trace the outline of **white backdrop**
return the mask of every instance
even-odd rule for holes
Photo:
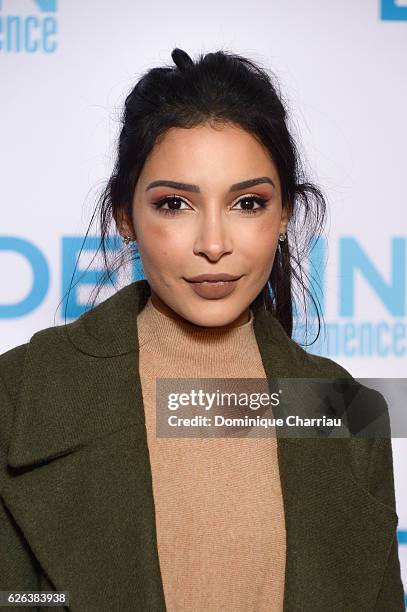
[[[192,4],[186,0],[149,2],[80,0],[0,0],[1,137],[0,304],[0,353],[27,341],[36,330],[64,322],[57,308],[72,273],[77,244],[81,243],[100,189],[112,169],[120,112],[126,94],[147,68],[172,63],[170,52],[177,45],[193,56],[222,48],[248,56],[276,73],[291,110],[292,129],[299,134],[312,176],[326,191],[330,210],[325,242],[320,242],[320,252],[329,263],[321,277],[323,312],[328,335],[323,344],[309,349],[339,361],[356,377],[407,377],[406,303],[406,195],[405,184],[407,128],[407,0],[316,0],[306,3],[290,0],[257,0],[253,2],[214,0]],[[407,484],[402,475],[407,463],[406,440],[393,438],[400,551],[404,584],[407,591]],[[78,306],[83,300],[88,286],[84,282],[77,292]],[[81,268],[86,266],[90,257],[83,258]]]

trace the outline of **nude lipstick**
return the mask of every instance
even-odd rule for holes
[[[222,274],[202,274],[198,276],[187,278],[185,279],[193,290],[201,297],[208,299],[219,299],[228,296],[233,292],[237,285],[238,281],[241,276],[236,276],[224,273]]]

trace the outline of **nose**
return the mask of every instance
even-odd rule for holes
[[[212,261],[216,261],[226,253],[232,253],[232,240],[228,226],[227,220],[221,210],[213,210],[204,212],[198,221],[196,235],[193,250],[195,255],[203,254]]]

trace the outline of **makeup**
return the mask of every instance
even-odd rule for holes
[[[196,293],[201,297],[208,299],[218,299],[226,297],[232,293],[236,287],[239,279],[231,281],[215,281],[195,282],[191,282],[185,281],[192,289]]]

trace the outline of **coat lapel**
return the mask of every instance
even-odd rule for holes
[[[8,454],[9,476],[2,496],[54,588],[70,592],[70,609],[76,612],[112,609],[166,611],[158,555],[152,481],[138,368],[137,315],[143,308],[150,293],[147,281],[141,280],[126,287],[67,326],[43,330],[34,335],[28,347],[21,392]],[[278,455],[287,529],[287,552],[284,612],[349,609],[367,612],[373,608],[397,526],[397,514],[362,487],[353,475],[350,458],[351,443],[343,439],[321,439],[278,438]],[[255,312],[254,329],[267,378],[321,376],[315,362],[289,338],[275,318],[257,308]]]

